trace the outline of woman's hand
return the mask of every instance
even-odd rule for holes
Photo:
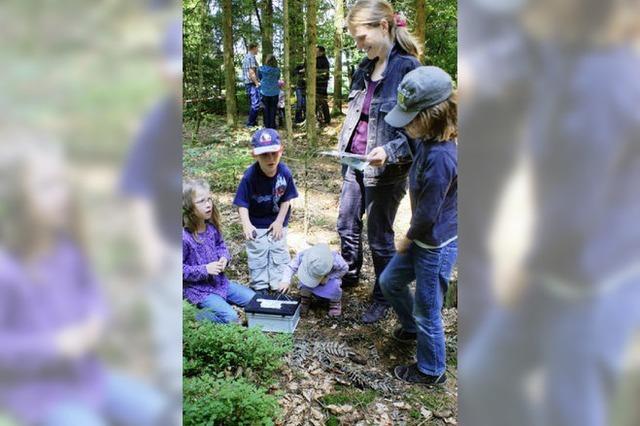
[[[387,155],[383,147],[376,147],[368,154],[367,159],[371,166],[376,167],[382,167],[387,159]]]

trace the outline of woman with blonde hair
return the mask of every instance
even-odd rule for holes
[[[389,306],[380,289],[379,276],[395,253],[393,225],[399,204],[406,191],[408,172],[412,161],[407,137],[402,130],[393,128],[384,121],[386,115],[396,104],[398,86],[404,75],[419,66],[420,47],[408,30],[406,18],[395,13],[391,4],[383,0],[360,0],[350,10],[347,17],[347,27],[358,48],[367,54],[353,75],[347,115],[339,137],[339,151],[367,156],[368,164],[362,171],[343,165],[343,184],[341,193],[337,229],[341,239],[341,253],[350,269],[343,279],[343,287],[357,286],[363,259],[362,238],[363,216],[366,210],[368,219],[368,239],[371,250],[376,280],[373,289],[372,304],[362,317],[364,323],[373,323],[385,316]]]

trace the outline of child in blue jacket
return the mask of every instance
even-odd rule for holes
[[[397,252],[385,269],[380,278],[382,292],[397,313],[401,326],[392,333],[395,340],[406,342],[417,339],[417,364],[395,367],[395,377],[406,382],[433,385],[445,383],[446,357],[445,340],[441,310],[457,252],[457,109],[451,76],[439,68],[422,66],[406,74],[398,88],[397,105],[384,119],[393,127],[403,127],[409,137],[415,139],[413,150],[413,161],[409,174],[409,188],[412,213],[410,228],[398,245]],[[409,284],[416,280],[415,298],[409,290]]]

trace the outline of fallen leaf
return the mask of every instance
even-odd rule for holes
[[[309,389],[307,390],[303,390],[302,395],[303,393],[304,398],[310,403],[313,396],[313,390]]]
[[[335,324],[331,326],[331,329],[334,330],[337,328],[337,324]]]
[[[431,419],[433,417],[433,413],[429,410],[423,407],[421,407],[420,412],[423,417],[427,420]]]
[[[434,416],[438,418],[444,419],[452,416],[452,414],[453,414],[451,410],[443,410],[441,411],[437,411],[433,413]]]
[[[457,421],[454,417],[451,417],[444,419],[444,421],[447,424],[457,425]]]
[[[398,408],[404,410],[410,410],[411,408],[412,407],[408,404],[404,402],[397,402],[393,403],[393,405]]]
[[[353,411],[353,406],[349,405],[343,405],[339,406],[331,404],[332,405],[327,405],[326,407],[332,414],[337,415],[345,414],[350,412]]]

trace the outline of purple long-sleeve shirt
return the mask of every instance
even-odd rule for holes
[[[68,240],[60,240],[46,253],[33,262],[26,263],[19,258],[4,251],[0,251],[0,411],[7,411],[22,421],[29,424],[43,420],[58,404],[71,400],[79,402],[88,407],[98,407],[102,402],[104,373],[100,362],[92,351],[74,359],[63,357],[56,347],[56,338],[62,331],[85,322],[91,317],[106,317],[104,300],[86,259],[75,244]]]
[[[300,287],[308,290],[317,296],[332,300],[339,300],[342,294],[341,287],[342,278],[348,270],[348,266],[346,262],[338,252],[332,250],[333,260],[333,267],[327,275],[325,282],[314,288],[310,288],[300,284]],[[283,282],[290,283],[293,275],[297,272],[299,268],[306,251],[306,250],[298,253],[284,269],[282,280]]]
[[[226,300],[229,282],[224,273],[214,276],[207,273],[206,265],[223,257],[230,261],[231,256],[219,231],[212,224],[207,223],[205,232],[198,235],[199,243],[188,230],[183,229],[183,297],[196,306],[212,294],[216,294]]]

